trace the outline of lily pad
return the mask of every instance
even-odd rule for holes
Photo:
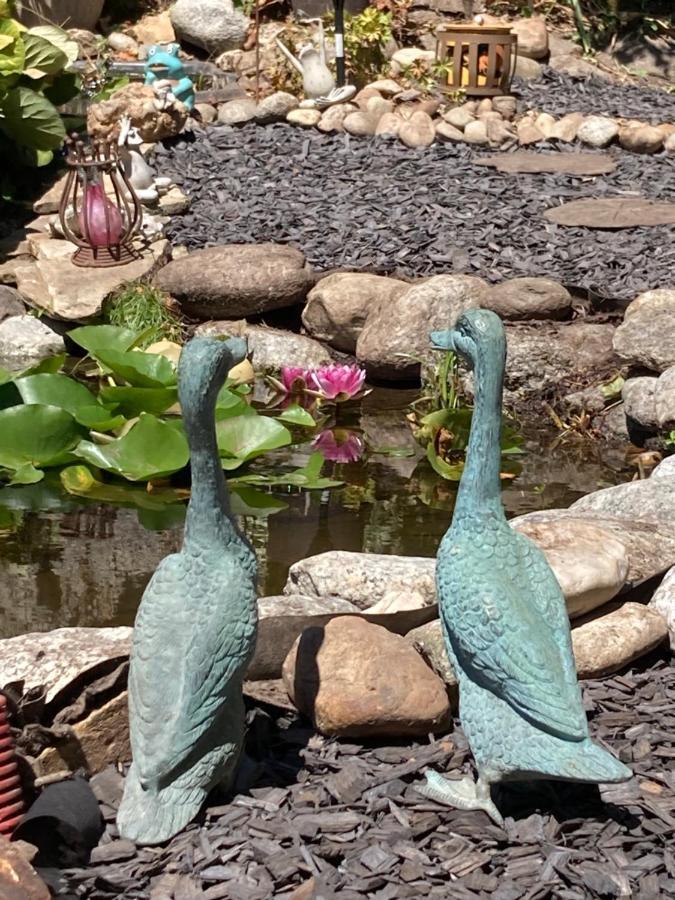
[[[158,388],[142,387],[117,386],[103,388],[98,396],[104,403],[114,405],[117,410],[129,418],[134,418],[145,412],[157,415],[162,413],[177,402],[177,389],[173,387],[162,387]]]
[[[244,415],[222,420],[216,423],[216,432],[223,468],[227,470],[235,469],[244,463],[268,451],[289,445],[292,440],[290,432],[277,420],[261,416]]]
[[[57,407],[73,414],[82,407],[93,406],[96,402],[94,395],[82,384],[62,374],[40,373],[17,379],[15,383],[20,396],[25,404],[39,404]]]
[[[136,332],[122,326],[106,325],[82,326],[68,332],[68,336],[71,340],[90,354],[94,355],[99,351],[126,351],[135,345],[141,335]]]
[[[174,386],[176,382],[176,370],[169,360],[159,354],[151,354],[138,351],[98,350],[92,354],[99,363],[132,386],[148,388],[157,388]]]
[[[20,405],[0,411],[0,466],[16,471],[28,464],[39,468],[62,464],[69,451],[73,449],[82,435],[82,431],[73,417],[65,410],[49,405]]]

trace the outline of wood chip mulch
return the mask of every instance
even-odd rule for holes
[[[321,738],[291,713],[258,706],[251,710],[244,776],[252,786],[228,801],[216,799],[200,820],[163,847],[140,849],[118,838],[113,819],[122,788],[122,776],[111,768],[92,779],[108,827],[87,868],[46,873],[58,896],[93,900],[151,898],[155,900],[264,900],[277,897],[393,900],[424,897],[507,900],[584,900],[588,898],[634,898],[640,900],[675,897],[675,666],[657,655],[624,674],[584,683],[584,697],[593,733],[633,768],[636,777],[627,784],[603,788],[549,783],[504,787],[498,801],[507,819],[503,829],[491,823],[483,813],[454,811],[424,799],[412,788],[426,766],[452,772],[471,771],[469,750],[457,723],[452,734],[422,744],[367,745]]]

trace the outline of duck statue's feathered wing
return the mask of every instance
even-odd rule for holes
[[[143,594],[134,627],[129,680],[129,707],[132,759],[117,820],[121,835],[143,845],[166,841],[184,827],[198,812],[209,792],[216,786],[230,786],[244,738],[243,676],[255,646],[257,624],[255,555],[232,519],[215,433],[215,406],[217,394],[229,370],[246,356],[245,341],[196,338],[184,346],[179,365],[179,397],[191,454],[192,487],[182,550],[162,560]]]
[[[500,318],[492,311],[473,309],[464,313],[452,330],[431,335],[436,349],[453,350],[474,368],[476,393],[470,440],[451,527],[441,542],[437,557],[436,576],[440,615],[446,646],[459,683],[461,721],[472,750],[479,776],[477,785],[470,778],[454,781],[428,770],[426,782],[417,789],[437,801],[465,809],[484,809],[497,823],[503,820],[491,797],[491,786],[501,781],[546,778],[599,783],[627,781],[633,773],[590,738],[575,667],[569,621],[562,591],[543,553],[532,541],[509,526],[502,506],[500,483],[502,391],[506,350],[504,331]]]

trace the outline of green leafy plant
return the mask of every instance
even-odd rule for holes
[[[134,332],[143,332],[143,337],[140,346],[146,347],[160,340],[180,341],[183,336],[184,329],[180,317],[170,309],[168,296],[154,286],[144,283],[132,283],[123,286],[104,304],[103,317],[111,325],[125,327]]]
[[[385,47],[392,38],[392,13],[369,5],[363,12],[356,16],[346,17],[345,38],[345,52],[347,63],[354,81],[359,84],[374,80],[382,73],[386,66]]]

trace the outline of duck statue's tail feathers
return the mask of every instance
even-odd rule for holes
[[[146,845],[159,844],[169,839],[186,826],[198,813],[208,794],[207,790],[195,785],[190,777],[192,771],[158,791],[144,790],[132,765],[126,777],[124,796],[118,812],[117,823],[121,835],[126,839]],[[180,783],[185,781],[185,787]]]
[[[626,781],[633,777],[632,771],[606,750],[588,738],[579,744],[565,743],[568,751],[563,758],[558,760],[559,777],[581,782],[604,783],[617,783]]]

